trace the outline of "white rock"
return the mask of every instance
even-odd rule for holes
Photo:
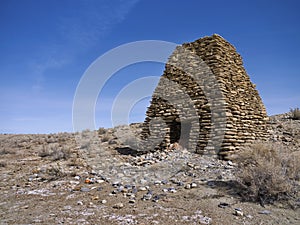
[[[146,184],[147,182],[147,180],[143,179],[141,179],[140,182],[142,184]]]
[[[197,186],[197,184],[196,183],[192,183],[190,184],[191,188],[196,188]]]
[[[243,217],[244,215],[242,211],[240,210],[235,209],[235,213],[233,213],[237,216]]]
[[[157,180],[153,183],[156,185],[160,185],[161,183],[161,181]]]
[[[124,207],[124,204],[122,203],[118,203],[114,205],[113,208],[118,209],[120,209]]]
[[[191,189],[191,185],[189,184],[188,183],[185,187],[185,189]]]
[[[129,203],[135,203],[135,199],[131,199],[130,198]]]
[[[254,216],[250,215],[245,216],[250,219],[253,219],[253,217]]]
[[[141,191],[146,191],[148,189],[146,187],[142,186],[141,187],[140,186],[138,190]]]
[[[71,180],[68,182],[72,185],[78,185],[80,182],[79,181],[75,181]]]
[[[228,165],[233,166],[233,162],[229,160],[227,163]]]
[[[172,188],[168,191],[171,193],[176,193],[177,191],[173,188]]]

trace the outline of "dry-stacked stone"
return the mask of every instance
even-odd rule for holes
[[[144,140],[144,149],[153,150],[167,147],[171,144],[176,142],[190,150],[202,153],[216,153],[222,158],[227,158],[242,146],[255,140],[264,140],[267,135],[267,116],[266,111],[258,92],[244,69],[242,59],[234,47],[220,36],[215,34],[210,37],[205,37],[191,43],[187,43],[177,47],[167,62],[164,72],[153,94],[150,106],[147,111],[142,136]]]

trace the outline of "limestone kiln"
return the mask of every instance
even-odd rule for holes
[[[242,59],[231,44],[218,35],[214,34],[210,37],[205,37],[195,41],[178,46],[170,57],[166,65],[165,70],[153,94],[150,106],[147,111],[142,134],[142,138],[150,143],[156,143],[150,148],[154,150],[167,147],[169,144],[177,142],[187,149],[201,153],[216,153],[222,158],[228,158],[230,154],[237,150],[243,145],[259,139],[265,139],[267,134],[267,116],[266,111],[258,92],[244,69]],[[149,145],[144,147],[149,149]]]

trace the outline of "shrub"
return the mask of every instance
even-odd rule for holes
[[[105,134],[106,133],[106,129],[102,127],[101,126],[98,130],[98,134],[101,135]]]
[[[91,145],[91,143],[89,139],[85,140],[81,140],[81,146],[80,147],[81,149],[85,149],[89,150]]]
[[[300,159],[300,155],[292,154],[288,153],[287,150],[271,144],[265,143],[257,143],[245,148],[238,153],[236,158],[239,168],[237,175],[238,180],[245,189],[241,192],[243,200],[254,201],[258,201],[262,206],[266,203],[272,203],[278,200],[286,200],[294,198],[299,188],[296,181],[298,181],[300,177],[300,167],[299,163]]]
[[[52,152],[51,156],[52,154],[52,160],[56,161],[59,160],[63,159],[65,160],[69,159],[71,153],[69,149],[65,147],[61,147],[61,148],[56,149]]]
[[[71,153],[70,149],[66,147],[62,146],[60,146],[56,143],[54,144],[43,145],[41,152],[40,151],[38,155],[41,157],[51,157],[52,160],[55,161],[63,159],[66,160],[70,157]]]
[[[298,120],[300,120],[300,109],[298,108],[294,108],[296,109],[292,109],[290,110],[291,114],[291,119]]]
[[[56,165],[52,165],[46,169],[46,174],[52,176],[51,180],[52,179],[55,179],[61,177],[63,177],[67,174],[65,173],[64,173],[60,165],[58,164]]]
[[[46,157],[51,156],[51,152],[49,147],[46,146],[48,145],[43,145],[42,148],[38,154],[39,156],[43,158]]]

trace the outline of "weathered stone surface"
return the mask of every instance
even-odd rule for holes
[[[146,140],[150,138],[152,146],[142,146],[147,150],[154,150],[166,148],[172,143],[179,143],[183,148],[200,153],[215,152],[222,158],[229,158],[230,154],[238,150],[243,145],[256,140],[264,140],[267,136],[267,123],[268,119],[265,108],[255,86],[250,80],[243,66],[242,58],[236,51],[234,47],[220,36],[215,34],[210,37],[205,37],[191,43],[187,43],[177,47],[166,64],[164,73],[153,94],[150,106],[147,111],[142,134],[142,139]],[[165,124],[153,122],[155,118],[161,118]],[[154,141],[157,144],[153,147]]]

